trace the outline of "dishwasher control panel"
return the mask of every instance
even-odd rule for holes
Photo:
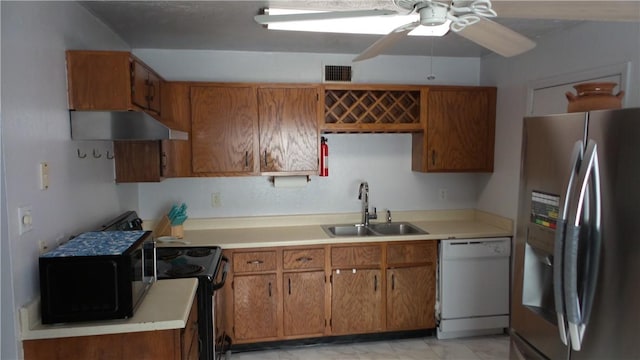
[[[510,256],[511,250],[511,238],[497,238],[481,239],[471,239],[445,240],[441,241],[442,259],[460,259],[469,258]]]

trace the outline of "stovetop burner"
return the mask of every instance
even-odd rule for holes
[[[168,275],[172,276],[181,277],[193,275],[197,274],[203,271],[204,267],[199,265],[191,264],[176,264],[166,271]]]
[[[182,251],[179,250],[174,248],[159,248],[155,251],[158,251],[156,255],[158,260],[162,260],[166,261],[171,260],[176,258],[182,254]]]
[[[203,257],[208,256],[212,252],[210,248],[192,248],[194,249],[189,249],[186,253],[186,255],[193,257]]]

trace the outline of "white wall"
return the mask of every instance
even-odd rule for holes
[[[522,119],[527,110],[527,92],[529,84],[536,81],[597,69],[630,62],[629,92],[625,95],[627,107],[640,106],[640,23],[587,23],[538,40],[538,46],[533,50],[517,57],[506,59],[492,55],[482,59],[481,74],[481,84],[498,86],[496,131],[495,172],[480,183],[478,208],[512,218],[517,216],[517,205],[521,147]]]
[[[370,205],[382,210],[388,208],[392,210],[415,210],[469,208],[475,207],[477,196],[477,174],[424,174],[411,172],[411,136],[407,134],[328,134],[327,138],[330,150],[330,176],[326,178],[314,177],[306,187],[294,189],[273,188],[265,177],[170,179],[160,183],[139,185],[140,216],[145,219],[156,219],[175,202],[186,202],[189,206],[189,216],[193,218],[349,212],[361,210],[357,195],[359,183],[364,180],[369,182],[371,192]],[[480,59],[476,58],[434,58],[435,81],[428,82],[429,57],[420,56],[381,56],[367,61],[351,64],[354,55],[290,53],[266,53],[222,51],[134,49],[134,53],[165,78],[173,80],[247,82],[302,82],[321,83],[323,64],[353,65],[355,83],[436,84],[478,85]],[[212,192],[220,192],[223,206],[213,208],[211,201]],[[439,200],[438,189],[447,189],[449,195],[446,201]]]
[[[126,208],[136,207],[137,186],[115,186],[113,179],[113,161],[92,158],[91,154],[84,160],[76,156],[77,149],[90,154],[94,148],[103,153],[113,145],[105,142],[71,142],[70,135],[66,90],[65,49],[128,49],[125,43],[75,2],[13,2],[1,1],[2,48],[1,62],[2,90],[2,159],[6,201],[4,210],[8,216],[8,231],[2,230],[2,359],[13,359],[21,357],[17,319],[17,309],[39,295],[38,269],[39,241],[44,241],[51,247],[58,238],[66,238],[75,233],[89,229],[110,216],[114,216]],[[26,205],[32,206],[34,230],[19,236],[17,208]],[[39,190],[38,164],[48,162],[50,186],[48,190]]]

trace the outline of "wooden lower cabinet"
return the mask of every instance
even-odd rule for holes
[[[381,287],[382,273],[380,269],[359,269],[357,270],[343,270],[339,272],[335,271],[332,274],[332,292],[331,325],[332,334],[338,335],[376,332],[383,330],[382,323],[382,295],[383,291]]]
[[[325,275],[324,271],[314,271],[309,272],[285,273],[283,283],[284,289],[283,302],[284,312],[283,310],[284,336],[323,336],[325,325]]]
[[[24,356],[25,360],[66,360],[70,359],[79,360],[126,360],[131,359],[152,360],[197,360],[199,356],[198,327],[197,320],[197,300],[194,300],[186,326],[182,329],[177,329],[124,333],[35,340],[27,340],[23,341]]]
[[[277,311],[279,300],[276,274],[259,274],[255,275],[244,275],[234,277],[233,284],[233,304],[234,308],[233,325],[235,340],[239,342],[252,339],[260,339],[275,338],[278,334]]]
[[[435,276],[435,265],[410,267],[387,269],[387,295],[386,318],[386,329],[392,331],[407,330],[431,328],[435,328],[434,306],[435,308],[435,291],[436,287]]]
[[[437,252],[437,241],[417,241],[340,244],[226,250],[227,257],[233,258],[233,265],[229,275],[233,282],[230,292],[224,296],[226,303],[231,305],[225,307],[233,344],[240,344],[330,336],[351,335],[395,331],[431,329],[435,327],[435,303]]]

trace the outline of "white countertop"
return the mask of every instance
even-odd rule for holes
[[[134,332],[179,329],[185,328],[196,292],[198,283],[197,278],[188,278],[186,279],[175,279],[161,280],[153,284],[140,305],[135,311],[133,317],[126,319],[44,325],[40,321],[40,302],[37,300],[20,309],[21,331],[22,340],[28,340],[56,338]]]
[[[491,214],[474,210],[447,210],[445,211],[423,211],[399,212],[394,214],[393,221],[407,221],[427,232],[429,234],[390,236],[331,237],[322,229],[321,224],[354,224],[359,222],[359,214],[284,216],[244,218],[198,219],[185,223],[183,240],[189,244],[171,243],[158,245],[161,246],[219,246],[225,249],[283,246],[296,246],[344,243],[448,239],[455,238],[479,238],[513,236],[513,226],[511,220]],[[145,221],[145,228],[152,229],[153,223]],[[385,217],[382,213],[378,217]],[[384,222],[379,220],[372,222]]]

